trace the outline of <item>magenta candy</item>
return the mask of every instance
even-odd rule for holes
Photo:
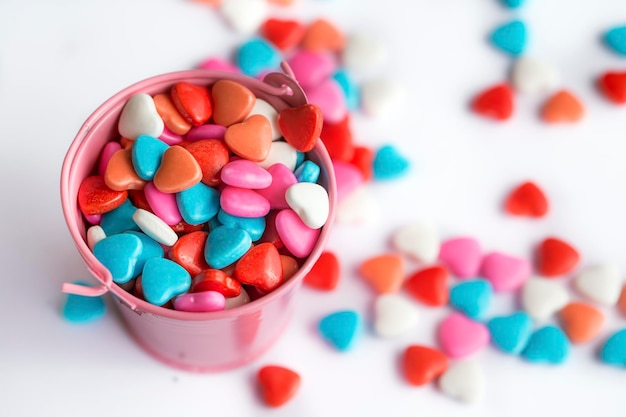
[[[290,209],[284,209],[279,212],[276,217],[275,224],[278,235],[286,248],[295,256],[299,258],[303,258],[309,255],[313,249],[319,237],[320,229],[312,229],[305,225],[296,212]]]
[[[286,201],[285,196],[286,190],[292,185],[298,182],[293,172],[287,167],[280,162],[269,167],[267,171],[272,175],[272,182],[270,186],[262,189],[257,190],[257,192],[268,200],[272,209],[283,209],[289,207]]]
[[[99,225],[101,221],[102,217],[102,214],[96,214],[94,215],[84,215],[86,221],[90,223],[92,225]]]
[[[333,78],[329,78],[316,85],[304,89],[310,103],[318,106],[322,111],[324,120],[333,123],[338,123],[344,119],[348,111],[345,95],[339,84]]]
[[[223,294],[215,291],[202,291],[204,292],[189,293],[178,296],[173,301],[174,308],[179,311],[196,312],[211,312],[224,310],[225,306],[225,298]]]
[[[121,143],[113,141],[106,144],[103,149],[100,156],[100,160],[98,170],[99,175],[103,177],[106,171],[106,168],[111,158],[114,153],[121,149]]]
[[[171,145],[175,145],[179,144],[184,141],[184,137],[175,133],[170,130],[165,125],[163,132],[159,137],[158,139],[159,139],[171,146]]]
[[[227,128],[224,126],[212,124],[207,124],[195,127],[194,127],[187,133],[185,137],[187,141],[193,142],[206,139],[216,139],[223,140]]]
[[[272,182],[272,175],[266,170],[261,167],[256,163],[248,160],[241,159],[232,161],[225,165],[221,171],[221,179],[225,184],[237,187],[252,189],[260,189],[269,187]]]
[[[199,68],[205,70],[219,71],[223,71],[231,73],[236,73],[234,74],[240,73],[239,68],[227,61],[219,58],[210,58],[205,60],[200,63]]]
[[[364,183],[364,180],[362,172],[352,164],[336,160],[333,163],[335,173],[337,188],[337,200],[340,201]]]
[[[176,200],[176,194],[172,193],[163,193],[156,188],[152,182],[148,182],[143,190],[147,201],[154,214],[170,226],[173,226],[177,224],[183,219],[178,208]]]
[[[230,215],[248,218],[253,218],[266,216],[270,210],[270,202],[263,196],[253,190],[230,186],[226,186],[222,191],[220,198],[220,205],[223,210]]]
[[[336,69],[336,64],[332,55],[321,52],[316,52],[304,50],[300,50],[291,57],[287,61],[291,68],[295,77],[304,89],[313,88],[321,83],[332,75]]]

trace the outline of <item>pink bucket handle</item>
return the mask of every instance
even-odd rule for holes
[[[85,286],[71,283],[64,283],[61,290],[65,293],[78,295],[90,297],[95,297],[103,295],[109,291],[109,289],[106,285],[102,285],[94,287]]]

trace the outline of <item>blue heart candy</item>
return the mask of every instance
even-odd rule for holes
[[[496,28],[492,33],[490,39],[494,46],[505,52],[514,56],[520,55],[525,51],[527,44],[527,32],[526,25],[521,21],[513,21]]]
[[[600,351],[600,358],[604,363],[615,366],[626,367],[626,328],[616,332],[609,337],[603,345]]]
[[[125,233],[109,236],[96,243],[93,250],[94,255],[110,272],[115,283],[122,284],[127,282],[136,276],[135,266],[143,250],[143,245],[140,238],[132,234]]]
[[[504,6],[509,8],[511,9],[515,9],[521,7],[525,2],[525,0],[501,0],[501,2]]]
[[[323,338],[330,342],[336,348],[341,351],[346,351],[351,349],[360,335],[363,327],[362,320],[359,313],[349,310],[332,313],[326,316],[319,321],[319,330]]]
[[[131,230],[139,231],[139,228],[132,218],[137,209],[128,198],[122,205],[113,210],[103,214],[100,224],[106,235],[109,236]]]
[[[319,165],[318,165],[312,161],[308,160],[300,164],[296,169],[294,173],[298,182],[302,182],[317,183],[321,171]]]
[[[200,182],[199,183],[176,194],[176,201],[183,220],[190,224],[195,225],[207,222],[217,214],[220,206],[220,200],[219,191]]]
[[[567,337],[561,329],[552,325],[548,325],[536,331],[531,337],[526,347],[522,352],[522,357],[530,362],[558,364],[562,363],[568,358],[570,351],[570,343]]]
[[[126,233],[136,236],[141,240],[142,244],[142,250],[137,260],[134,270],[134,276],[138,276],[142,271],[146,261],[152,258],[160,258],[164,257],[164,250],[162,246],[152,238],[141,232],[134,231],[130,231]]]
[[[533,324],[530,316],[527,313],[519,311],[507,316],[496,317],[491,319],[487,324],[490,334],[492,344],[507,353],[516,355],[523,351],[531,337]]]
[[[191,283],[191,276],[184,268],[175,262],[165,258],[153,258],[146,261],[141,278],[141,282],[143,293],[145,300],[157,306],[161,306],[177,295],[183,294],[189,290]]]
[[[404,175],[407,173],[410,167],[410,162],[392,145],[384,145],[375,153],[373,164],[373,175],[376,180],[386,180],[395,179]]]
[[[228,227],[237,227],[243,229],[248,232],[253,243],[254,242],[261,238],[265,230],[266,222],[264,217],[252,218],[247,218],[231,215],[220,209],[217,216],[218,219],[221,224]]]
[[[462,282],[454,286],[450,291],[450,305],[473,319],[479,320],[484,318],[491,305],[493,294],[493,288],[489,281],[482,279],[476,279]]]
[[[169,146],[164,142],[154,137],[147,135],[139,135],[136,139],[133,144],[131,153],[133,166],[135,171],[140,178],[149,181],[153,179],[161,163],[163,155]]]
[[[270,70],[274,70],[278,68],[282,58],[280,53],[272,44],[265,40],[260,38],[254,38],[241,45],[237,53],[237,64],[244,74],[253,77],[260,75],[263,71]]]
[[[605,43],[615,52],[621,55],[626,55],[626,26],[619,26],[611,29],[605,33],[604,38]]]
[[[102,296],[91,297],[73,294],[68,294],[62,310],[62,314],[65,319],[73,323],[85,323],[92,322],[101,318],[105,314],[106,306]],[[84,286],[91,286],[85,282],[77,281],[73,283]]]
[[[242,257],[250,248],[252,241],[250,235],[245,230],[238,227],[229,227],[221,225],[210,231],[205,248],[205,259],[210,266],[215,269],[221,269],[233,263]]]
[[[345,96],[348,109],[353,110],[358,109],[360,104],[360,95],[359,86],[345,70],[339,70],[332,76],[339,85]]]

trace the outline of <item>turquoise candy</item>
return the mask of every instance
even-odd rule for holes
[[[525,51],[527,44],[527,32],[526,25],[521,21],[514,21],[498,27],[492,33],[490,38],[493,45],[504,52],[514,56],[519,56]]]
[[[127,282],[136,276],[135,266],[138,261],[143,249],[143,245],[140,238],[132,234],[127,233],[123,233],[106,237],[95,245],[93,251],[94,255],[110,272],[115,283],[122,284]]]
[[[539,363],[559,364],[564,362],[568,357],[570,353],[570,343],[564,332],[559,328],[552,325],[548,325],[536,331],[531,337],[526,347],[521,354],[523,358],[530,362]]]
[[[161,306],[176,296],[186,293],[189,289],[191,285],[191,276],[184,268],[177,263],[168,259],[162,258],[153,258],[146,261],[141,278],[142,289],[145,300],[154,305]]]
[[[305,153],[303,152],[297,151],[296,154],[296,160],[295,167],[299,167],[305,160]]]
[[[340,311],[328,315],[322,318],[319,323],[319,331],[322,337],[330,343],[337,349],[341,351],[347,351],[353,348],[358,338],[362,332],[363,325],[361,316],[357,312],[350,310]]]
[[[269,42],[261,38],[254,38],[242,44],[236,54],[237,65],[244,74],[252,77],[256,77],[265,71],[274,70],[278,69],[282,58],[280,52]]]
[[[606,32],[604,36],[604,40],[607,46],[612,50],[617,53],[621,55],[626,56],[626,26],[622,26],[613,28]]]
[[[320,175],[321,170],[319,166],[312,161],[308,160],[298,166],[294,172],[295,175],[298,182],[302,182],[317,183]]]
[[[252,241],[248,232],[241,228],[237,227],[229,227],[222,225],[210,231],[205,248],[205,259],[210,266],[215,269],[221,269],[233,263],[238,260],[250,249]]]
[[[207,222],[218,213],[220,206],[220,196],[217,190],[200,182],[195,185],[176,194],[176,202],[181,215],[184,221],[192,225],[196,225]]]
[[[332,76],[339,85],[345,97],[347,106],[349,110],[355,110],[359,108],[360,104],[360,92],[358,84],[355,82],[345,70],[339,70]]]
[[[133,274],[136,278],[142,271],[146,261],[152,258],[164,258],[164,250],[162,246],[152,238],[141,232],[134,231],[130,231],[126,233],[137,236],[141,240],[142,244],[142,251],[138,257],[134,272]]]
[[[106,311],[106,306],[102,296],[98,296],[92,297],[73,294],[68,294],[62,309],[62,316],[68,321],[74,323],[87,323],[95,321],[103,317]],[[74,284],[85,286],[91,286],[85,282],[77,281]]]
[[[136,207],[127,199],[121,206],[109,212],[103,214],[100,225],[107,236],[121,233],[132,230],[138,231],[139,228],[132,217],[136,210]]]
[[[373,177],[377,180],[389,180],[404,176],[408,171],[410,167],[410,162],[392,145],[384,145],[375,153],[373,164]]]
[[[479,320],[483,319],[488,311],[491,305],[493,297],[493,288],[489,281],[482,279],[464,281],[454,286],[450,291],[450,305],[454,308],[462,312],[472,319]]]
[[[489,330],[492,344],[501,350],[507,353],[516,355],[521,353],[527,345],[532,333],[533,325],[531,317],[527,313],[519,311],[507,316],[495,317],[488,321],[487,326]]]
[[[163,155],[169,146],[164,142],[154,137],[147,135],[139,135],[133,144],[131,156],[134,169],[138,176],[143,179],[149,181],[153,179],[161,163]]]
[[[265,217],[251,218],[247,218],[231,215],[220,209],[218,213],[217,218],[222,225],[235,228],[236,227],[243,229],[250,235],[252,242],[259,240],[262,236],[265,230],[266,224]]]
[[[519,8],[524,5],[525,1],[526,0],[500,0],[500,1],[504,6],[508,8],[513,9]]]
[[[600,351],[600,359],[605,363],[609,365],[621,367],[626,367],[626,327],[616,332],[609,337],[603,345]]]

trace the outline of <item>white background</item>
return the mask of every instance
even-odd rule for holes
[[[387,46],[389,58],[383,67],[364,78],[394,77],[406,87],[408,103],[392,117],[378,120],[356,117],[357,142],[374,146],[392,142],[414,162],[411,175],[400,181],[369,186],[379,203],[380,218],[360,226],[336,225],[329,246],[342,261],[342,281],[331,295],[303,289],[292,325],[271,351],[249,366],[227,373],[200,375],[181,372],[156,362],[133,343],[111,309],[105,319],[88,326],[69,325],[60,318],[62,282],[89,278],[67,232],[60,209],[59,180],[62,157],[83,121],[99,104],[124,87],[152,75],[190,68],[209,56],[228,57],[245,36],[233,33],[212,8],[184,1],[43,1],[0,1],[0,169],[2,185],[0,263],[3,267],[0,295],[0,416],[122,416],[130,414],[156,416],[260,415],[287,416],[356,415],[436,416],[625,415],[626,371],[600,364],[594,354],[599,342],[626,323],[614,309],[604,309],[609,320],[597,342],[573,348],[570,360],[563,366],[532,365],[488,348],[475,355],[486,375],[485,399],[469,407],[443,396],[434,385],[417,389],[406,384],[396,368],[400,352],[411,343],[434,344],[433,331],[448,310],[424,308],[418,330],[395,340],[378,340],[369,328],[353,352],[336,353],[315,334],[315,325],[324,314],[343,308],[356,308],[369,319],[373,294],[354,272],[361,260],[390,250],[389,238],[396,227],[413,220],[433,220],[444,238],[467,233],[478,238],[487,250],[497,250],[529,257],[535,244],[550,234],[570,240],[583,253],[582,266],[612,261],[626,272],[626,162],[626,109],[608,104],[595,90],[594,79],[606,69],[626,69],[626,60],[609,52],[599,41],[602,31],[626,21],[626,4],[623,0],[569,1],[530,1],[520,13],[531,29],[530,54],[552,61],[562,73],[562,84],[576,93],[586,105],[586,119],[573,126],[546,126],[536,116],[545,95],[518,97],[515,117],[502,126],[474,116],[466,108],[475,92],[504,79],[512,61],[486,43],[488,31],[514,17],[494,0],[403,1],[296,0],[297,6],[271,13],[308,20],[325,15],[346,31],[366,31]],[[281,409],[267,409],[258,399],[253,382],[258,367],[273,362],[294,368],[304,379],[297,397]],[[526,179],[533,179],[544,187],[552,203],[550,214],[542,220],[515,219],[502,214],[501,203],[509,188]],[[493,313],[513,311],[515,300],[510,296],[499,296]]]

